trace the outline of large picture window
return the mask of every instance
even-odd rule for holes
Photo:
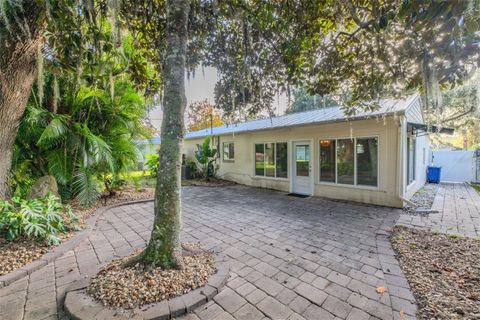
[[[319,178],[320,182],[327,182],[340,184],[378,187],[378,138],[374,137],[366,138],[336,139],[320,140],[320,159],[319,163],[320,169]]]
[[[255,144],[255,175],[260,176],[282,178],[288,178],[288,163],[287,142],[282,142],[280,143],[267,143]]]
[[[336,140],[320,140],[320,181],[327,182],[331,182],[335,183],[336,181]]]
[[[288,157],[287,148],[287,144],[286,142],[284,143],[276,143],[276,177],[283,178],[287,178],[288,176]]]
[[[224,142],[223,145],[223,160],[226,161],[233,161],[234,159],[234,143],[232,142]]]
[[[377,179],[378,171],[378,138],[357,138],[356,141],[357,167],[357,184],[360,185],[373,186],[377,186],[378,183]]]
[[[255,175],[260,176],[264,176],[265,174],[265,145],[263,144],[255,144]]]
[[[351,139],[342,139],[337,141],[337,183],[344,184],[354,184],[354,141]]]

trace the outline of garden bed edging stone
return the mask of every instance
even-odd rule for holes
[[[58,258],[62,256],[67,252],[73,249],[87,238],[93,230],[98,218],[102,216],[107,211],[114,208],[127,205],[150,202],[154,199],[142,199],[140,200],[136,200],[112,204],[98,208],[91,217],[86,220],[84,229],[52,250],[45,254],[40,258],[33,261],[20,268],[15,270],[0,277],[0,288],[3,288],[45,266],[49,263],[54,261]]]
[[[86,293],[86,289],[89,281],[83,281],[77,285],[71,286],[72,291],[67,292],[64,303],[64,307],[66,312],[71,319],[80,320],[98,319],[96,320],[118,319],[168,320],[188,313],[212,300],[215,295],[220,292],[225,285],[229,277],[229,264],[224,256],[217,256],[215,260],[216,273],[212,274],[205,285],[180,296],[175,297],[169,300],[164,300],[133,309],[111,308],[104,305]]]

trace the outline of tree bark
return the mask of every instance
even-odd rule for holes
[[[169,0],[167,4],[167,45],[164,64],[164,89],[163,118],[161,132],[161,143],[159,165],[156,188],[154,209],[155,213],[154,224],[149,243],[146,248],[139,257],[142,263],[151,267],[174,268],[183,269],[183,260],[180,236],[182,222],[181,215],[181,168],[184,127],[184,114],[186,106],[185,85],[185,65],[186,57],[188,16],[190,8],[189,0]]]
[[[18,129],[19,123],[24,112],[32,87],[37,75],[37,51],[43,40],[41,33],[43,27],[39,19],[42,9],[39,1],[32,1],[26,0],[21,3],[21,9],[17,6],[15,11],[8,13],[12,15],[16,13],[16,17],[10,17],[8,22],[9,28],[6,28],[5,20],[0,20],[0,200],[9,199],[11,190],[9,184],[13,148]],[[21,21],[22,25],[18,25]]]

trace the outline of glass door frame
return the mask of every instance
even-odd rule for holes
[[[296,165],[296,150],[295,146],[298,144],[308,144],[310,151],[309,174],[308,178],[310,179],[309,184],[309,192],[304,194],[314,195],[314,190],[315,172],[314,165],[316,160],[314,139],[300,139],[296,140],[290,140],[290,148],[291,152],[290,157],[290,168],[289,172],[290,176],[290,192],[295,193]]]

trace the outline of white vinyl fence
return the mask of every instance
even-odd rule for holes
[[[468,182],[477,181],[478,178],[477,173],[477,160],[479,160],[476,156],[476,151],[467,151],[460,150],[456,151],[432,151],[432,165],[441,166],[441,182]]]

